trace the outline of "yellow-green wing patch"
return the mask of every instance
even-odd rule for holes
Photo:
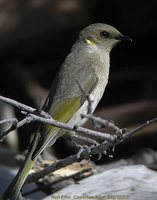
[[[81,104],[81,97],[76,97],[74,98],[68,99],[59,105],[56,110],[56,114],[55,114],[51,117],[54,117],[52,118],[58,121],[63,122],[65,123],[69,121],[75,112],[80,108]],[[42,152],[46,147],[50,146],[54,143],[57,138],[57,135],[60,130],[60,128],[53,126],[47,125],[45,128],[45,139],[41,138],[32,156],[32,158],[34,158]]]
[[[54,119],[58,121],[63,122],[65,123],[69,121],[73,115],[81,106],[81,97],[76,97],[74,98],[68,99],[61,103],[60,104],[57,108],[56,113],[51,117]],[[48,133],[52,133],[53,132],[54,134],[60,130],[61,129],[53,126],[48,126],[47,131],[48,129]]]

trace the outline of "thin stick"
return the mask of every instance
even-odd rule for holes
[[[33,107],[28,106],[17,101],[6,97],[0,96],[0,100],[8,104],[18,108],[19,109],[23,111],[25,111],[29,113],[34,113],[38,110],[35,108],[31,108]],[[47,117],[48,118],[49,117],[48,113],[47,113],[43,111],[41,111],[40,114],[40,116]]]
[[[70,156],[66,158],[56,162],[44,168],[43,170],[30,174],[26,180],[26,184],[31,183],[29,182],[34,182],[61,168],[64,167],[65,167],[75,162],[79,162],[84,159],[88,159],[93,155],[100,154],[110,148],[108,147],[113,147],[121,143],[129,137],[135,134],[139,131],[147,127],[156,122],[157,122],[157,118],[155,118],[139,126],[133,130],[128,132],[123,135],[123,139],[120,140],[120,139],[115,142],[116,143],[106,142],[102,143],[94,147],[85,148],[80,150],[80,152],[74,155]],[[79,158],[78,156],[79,153]]]

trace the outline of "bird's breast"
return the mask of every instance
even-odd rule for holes
[[[108,81],[109,71],[109,64],[108,66],[104,66],[104,67],[105,68],[101,69],[101,73],[97,74],[98,78],[98,81],[94,89],[91,93],[90,96],[91,101],[92,99],[92,113],[93,113],[97,106],[99,102],[102,97],[106,87]],[[85,114],[87,113],[88,101],[86,100],[82,106],[80,108],[74,115],[70,121],[67,123],[72,125],[74,124],[80,126],[81,126],[88,120],[85,118],[81,119],[81,114]]]
[[[93,109],[93,113],[94,111],[97,106],[97,105],[102,97],[105,90],[106,86],[108,82],[109,70],[109,65],[107,68],[103,70],[103,71],[98,77],[98,82],[95,88],[91,94],[90,97],[93,101],[93,106],[92,104]]]

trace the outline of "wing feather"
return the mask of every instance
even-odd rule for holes
[[[56,79],[51,89],[47,99],[44,105],[44,110],[48,112],[52,117],[54,119],[61,122],[67,123],[85,102],[86,100],[85,96],[82,93],[78,85],[77,80],[80,81],[81,84],[84,90],[89,94],[93,91],[97,84],[98,80],[98,79],[93,68],[88,65],[83,66],[83,64],[79,63],[80,61],[75,60],[75,63],[76,67],[74,68],[73,69],[73,73],[71,73],[68,63],[65,61],[64,65],[63,65],[61,70]],[[41,138],[33,154],[33,158],[37,156],[39,154],[47,147],[53,144],[60,135],[58,134],[60,130],[61,129],[53,126],[47,125],[42,129],[41,134]],[[82,67],[77,68],[77,63],[78,64]],[[66,68],[65,70],[63,69]],[[81,72],[81,77],[80,75]]]

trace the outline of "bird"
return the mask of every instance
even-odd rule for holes
[[[43,110],[51,115],[52,118],[58,121],[66,123],[70,125],[74,125],[81,126],[85,123],[87,119],[81,117],[81,114],[86,114],[87,112],[88,102],[85,96],[80,89],[78,81],[85,92],[85,93],[89,95],[90,99],[92,99],[92,109],[91,113],[93,113],[102,97],[108,82],[110,65],[110,53],[113,47],[118,43],[123,40],[131,41],[130,37],[124,35],[112,26],[107,24],[101,23],[95,23],[86,27],[79,33],[78,38],[75,43],[72,47],[70,52],[65,59],[53,83],[47,98],[43,106]],[[45,148],[52,146],[58,138],[64,136],[67,132],[67,130],[63,130],[57,127],[48,125],[40,125],[38,137],[34,137],[34,138],[30,146],[23,165],[15,177],[13,181],[4,194],[3,199],[16,200],[23,185],[25,181],[39,154],[41,154]]]

